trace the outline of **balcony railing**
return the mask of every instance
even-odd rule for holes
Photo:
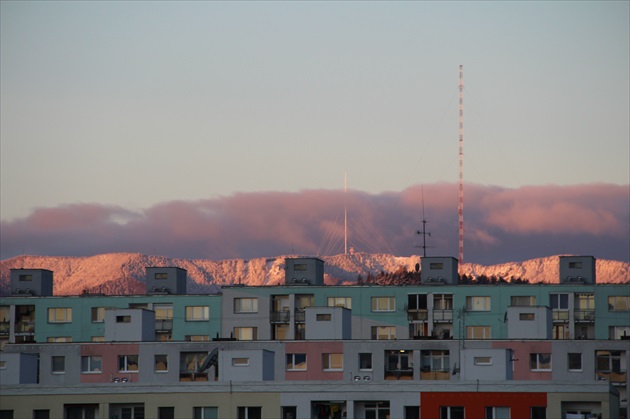
[[[576,322],[594,322],[595,318],[595,311],[592,309],[584,310],[576,309],[574,312],[574,318]]]
[[[23,321],[21,322],[17,322],[15,326],[15,333],[34,333],[35,329],[35,322],[33,321]]]
[[[415,321],[423,321],[428,319],[428,314],[427,310],[408,310],[408,319],[410,322]]]
[[[304,323],[305,321],[305,314],[304,310],[298,309],[295,310],[294,321],[297,323]]]
[[[433,318],[434,322],[452,322],[453,320],[453,310],[449,309],[436,309],[438,310],[433,310]]]
[[[553,321],[568,321],[569,319],[569,311],[567,310],[555,310],[555,308],[552,312],[552,317]]]
[[[614,385],[624,385],[627,381],[627,370],[623,370],[615,371],[596,371],[596,379],[602,381],[607,381]]]
[[[173,327],[173,320],[171,319],[156,319],[155,322],[155,326],[156,332],[168,332],[172,331]]]
[[[413,380],[413,370],[386,370],[385,373],[385,380]]]
[[[451,375],[449,370],[441,371],[429,371],[422,369],[421,370],[420,375],[420,379],[423,380],[450,380]]]
[[[273,323],[289,323],[290,321],[290,312],[288,311],[281,311],[279,312],[271,312],[270,315],[270,322]]]

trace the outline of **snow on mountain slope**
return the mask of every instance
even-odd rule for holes
[[[192,294],[213,293],[219,291],[221,285],[241,284],[248,285],[274,285],[284,283],[284,258],[296,256],[280,256],[272,258],[239,259],[216,261],[201,259],[181,259],[130,253],[116,253],[82,257],[19,256],[0,262],[0,295],[9,295],[10,268],[40,268],[54,271],[54,295],[77,295],[86,290],[90,292],[102,292],[106,294],[144,294],[145,268],[151,266],[176,266],[187,270],[188,276],[187,291]],[[365,278],[369,273],[392,272],[402,268],[412,271],[420,260],[420,256],[401,257],[385,254],[355,253],[321,257],[325,262],[325,280],[327,284],[354,283],[360,274]],[[505,278],[519,277],[534,282],[558,283],[558,255],[531,260],[488,266],[464,263],[459,272],[469,275],[501,276]],[[630,281],[630,263],[608,260],[597,260],[597,283],[625,283]]]

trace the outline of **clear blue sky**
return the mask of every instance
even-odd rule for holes
[[[464,64],[465,92],[465,181],[514,188],[527,185],[602,183],[629,184],[630,2],[172,2],[104,2],[1,1],[1,167],[1,217],[5,220],[24,217],[34,208],[81,202],[118,205],[133,210],[165,201],[202,199],[242,192],[342,188],[344,171],[348,173],[349,188],[368,192],[399,191],[417,183],[457,182],[457,100],[458,66]]]

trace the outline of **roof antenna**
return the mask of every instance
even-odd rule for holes
[[[423,240],[423,244],[424,245],[420,246],[423,250],[423,257],[426,257],[426,251],[427,247],[426,242],[426,238],[427,236],[431,237],[431,233],[426,231],[426,225],[427,221],[425,217],[424,199],[423,184],[422,187],[422,230],[417,230],[415,234],[422,235]]]

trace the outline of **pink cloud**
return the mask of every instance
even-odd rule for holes
[[[400,255],[420,254],[421,238],[416,233],[422,226],[422,189],[428,229],[431,233],[429,254],[457,256],[457,184],[431,184],[414,186],[399,192],[373,194],[357,191],[310,190],[298,192],[271,192],[241,193],[231,196],[193,201],[169,201],[136,213],[116,206],[92,204],[74,204],[51,208],[40,208],[21,219],[2,221],[0,241],[3,259],[23,253],[50,255],[84,255],[111,252],[138,252],[177,257],[218,259],[259,257],[293,253],[312,254],[333,254],[343,252],[343,213],[345,204],[348,210],[349,244],[358,251],[392,253]],[[628,186],[606,185],[542,186],[511,189],[478,185],[465,185],[465,237],[466,261],[485,263],[524,259],[561,253],[591,254],[600,258],[628,260],[630,251],[630,210]]]

